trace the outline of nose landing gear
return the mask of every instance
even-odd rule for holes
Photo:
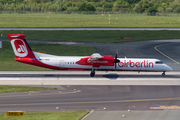
[[[94,77],[95,75],[95,70],[93,68],[90,74],[91,77]]]
[[[162,74],[162,76],[165,76],[165,70]]]

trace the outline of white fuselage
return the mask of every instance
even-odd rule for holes
[[[45,54],[39,53],[34,52],[35,55],[38,60],[43,63],[48,65],[62,68],[71,69],[77,69],[90,70],[94,69],[96,70],[113,71],[172,71],[172,68],[167,65],[163,63],[158,59],[154,59],[136,58],[117,58],[121,61],[118,63],[116,63],[116,68],[115,70],[115,66],[106,66],[94,67],[91,65],[82,65],[76,64],[80,59],[86,57],[84,56],[80,56],[76,57],[70,56],[57,56]]]

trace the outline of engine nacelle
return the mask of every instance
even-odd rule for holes
[[[85,58],[81,58],[77,63],[76,61],[76,64],[83,65],[92,65],[93,67],[108,66],[114,66],[114,64],[115,58],[111,56],[102,56],[101,58],[95,59],[91,59],[91,56]]]

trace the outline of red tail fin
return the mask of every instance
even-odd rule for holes
[[[35,58],[35,56],[28,44],[24,38],[27,36],[23,34],[8,34],[7,37],[9,37],[12,47],[17,58]]]

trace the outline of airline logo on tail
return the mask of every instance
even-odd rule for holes
[[[19,57],[24,57],[28,55],[28,51],[26,47],[26,45],[24,41],[20,39],[15,39],[11,40],[11,42],[15,55]]]

